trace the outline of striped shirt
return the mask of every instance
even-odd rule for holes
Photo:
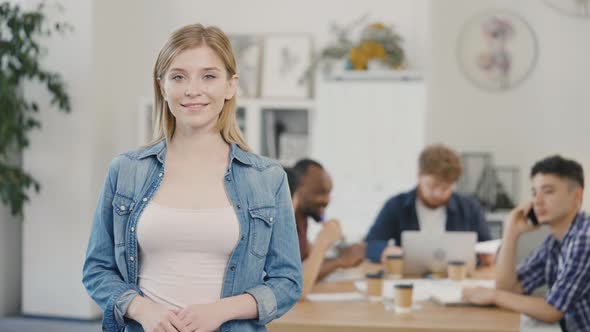
[[[590,331],[590,218],[583,213],[578,213],[562,241],[560,242],[551,235],[528,257],[518,266],[517,271],[518,278],[522,286],[524,294],[529,294],[542,285],[547,284],[549,289],[545,297],[545,301],[558,310],[564,313],[565,322],[569,332],[576,331]]]

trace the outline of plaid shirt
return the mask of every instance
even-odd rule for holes
[[[583,213],[578,213],[561,243],[552,236],[548,236],[541,246],[535,249],[533,253],[520,264],[517,269],[517,274],[525,294],[529,294],[543,284],[547,284],[549,289],[545,297],[546,302],[565,314],[565,320],[568,331],[590,331],[590,218]]]

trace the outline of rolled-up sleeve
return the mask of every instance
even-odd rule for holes
[[[130,289],[125,291],[120,295],[115,303],[114,310],[114,316],[116,320],[119,325],[126,325],[125,319],[125,315],[129,306],[131,302],[135,297],[141,295],[138,291],[134,289]]]
[[[301,296],[302,288],[302,269],[294,214],[286,174],[281,170],[283,176],[274,199],[277,205],[278,217],[274,224],[265,263],[265,276],[262,283],[244,292],[253,296],[257,303],[258,315],[257,324],[264,325],[281,316],[293,307]]]

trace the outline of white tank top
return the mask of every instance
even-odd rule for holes
[[[205,304],[217,301],[221,296],[223,278],[229,257],[239,239],[239,223],[232,207],[204,209],[181,209],[164,207],[152,201],[145,208],[138,222],[137,233],[139,252],[139,268],[138,285],[146,297],[157,303],[161,303],[172,309],[179,309],[191,304]]]

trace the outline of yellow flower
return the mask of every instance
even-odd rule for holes
[[[357,47],[353,47],[350,51],[350,60],[352,65],[355,70],[366,70],[367,68],[369,58],[368,57],[361,49]]]
[[[360,46],[360,49],[371,59],[375,58],[380,59],[384,59],[386,55],[386,53],[384,47],[380,43],[373,41],[363,41]]]
[[[385,25],[383,23],[379,22],[375,23],[371,24],[370,23],[369,28],[374,29],[381,30],[385,28]]]

